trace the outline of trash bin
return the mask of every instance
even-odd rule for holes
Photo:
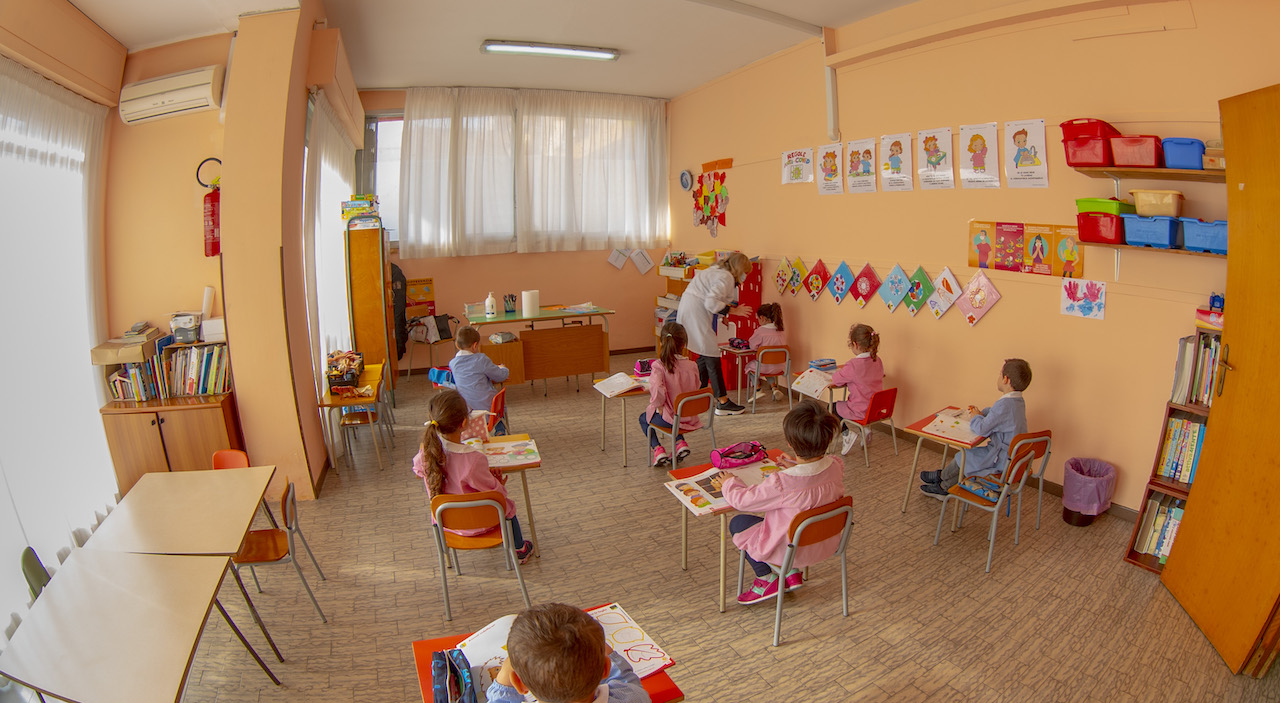
[[[1086,526],[1092,523],[1096,516],[1107,510],[1110,506],[1116,479],[1115,467],[1105,461],[1089,458],[1071,458],[1065,463],[1062,503],[1064,521],[1074,526]]]

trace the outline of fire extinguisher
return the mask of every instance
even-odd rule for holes
[[[207,184],[200,180],[199,170],[208,162],[213,161],[221,165],[221,160],[212,157],[204,160],[197,168],[196,177],[201,186],[209,188],[209,192],[204,195],[203,202],[204,244],[204,253],[206,257],[216,256],[220,254],[220,177],[215,177],[211,183]]]

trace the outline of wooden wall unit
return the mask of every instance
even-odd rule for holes
[[[520,341],[524,348],[524,377],[531,380],[609,371],[608,336],[602,325],[566,325],[568,326],[525,330],[520,333]]]
[[[222,449],[243,449],[244,445],[233,394],[177,398],[164,401],[114,401],[101,408],[105,432],[115,468],[120,494],[126,494],[142,475],[149,472],[210,469],[213,452]]]
[[[351,329],[351,337],[354,350],[363,353],[365,365],[383,363],[389,364],[384,375],[393,390],[398,372],[394,341],[394,313],[391,295],[391,273],[389,257],[389,245],[379,217],[357,217],[349,221],[346,233],[346,250]],[[375,225],[368,228],[356,228],[369,224]]]

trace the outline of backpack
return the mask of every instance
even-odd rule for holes
[[[715,468],[726,469],[738,468],[752,463],[765,460],[767,456],[765,448],[759,441],[748,441],[734,444],[727,447],[713,449],[711,453],[711,463]]]

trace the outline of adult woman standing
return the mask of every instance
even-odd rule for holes
[[[743,282],[751,269],[751,262],[743,253],[734,252],[721,262],[697,272],[681,297],[677,312],[677,322],[684,326],[688,335],[687,348],[698,355],[697,364],[702,387],[709,385],[718,401],[714,411],[718,415],[738,415],[746,408],[731,401],[727,394],[720,361],[720,351],[712,325],[715,317],[733,312],[750,316],[752,309],[748,306],[736,306],[738,285]]]

